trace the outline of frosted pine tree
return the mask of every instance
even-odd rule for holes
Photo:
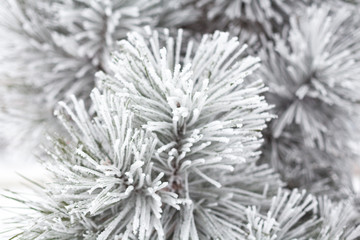
[[[260,94],[266,90],[261,80],[253,81],[248,78],[258,66],[258,59],[253,57],[243,57],[244,47],[234,38],[229,38],[228,34],[219,32],[204,36],[197,47],[190,42],[183,44],[181,30],[176,38],[169,37],[166,30],[160,39],[157,32],[150,32],[149,41],[136,33],[130,34],[128,40],[119,42],[119,51],[113,54],[111,68],[113,74],[98,73],[101,88],[92,90],[91,97],[95,114],[89,114],[83,101],[74,99],[71,106],[62,102],[57,115],[70,137],[54,136],[50,137],[51,146],[47,147],[48,157],[42,161],[52,175],[50,183],[45,185],[35,184],[40,199],[28,200],[9,191],[4,196],[17,200],[26,205],[34,213],[13,220],[18,232],[14,239],[254,239],[355,239],[360,236],[360,228],[354,227],[355,214],[352,207],[345,202],[333,203],[326,198],[318,200],[305,192],[281,190],[282,184],[277,175],[266,165],[256,165],[262,139],[261,132],[270,118],[269,107]]]
[[[2,131],[18,127],[8,139],[27,139],[36,144],[43,141],[41,136],[46,128],[51,134],[44,147],[47,154],[41,160],[52,176],[49,183],[33,185],[38,198],[30,200],[10,190],[4,192],[3,196],[23,203],[30,213],[11,220],[16,239],[249,239],[253,240],[296,239],[360,239],[359,215],[351,182],[351,166],[358,157],[351,147],[358,138],[357,114],[359,81],[359,23],[355,1],[330,0],[326,1],[239,0],[227,1],[208,0],[152,1],[77,0],[35,1],[7,0],[0,7],[0,26],[2,31],[0,69]],[[144,26],[186,27],[173,37],[177,30],[152,31]],[[229,30],[199,37],[200,33],[216,30]],[[259,54],[260,58],[249,56],[249,52]],[[54,109],[59,121],[55,121],[52,114]],[[303,188],[315,194],[310,196]],[[251,46],[247,49],[243,41]]]
[[[258,154],[256,150],[260,145],[260,132],[270,115],[266,113],[268,106],[258,94],[264,91],[261,81],[247,86],[243,79],[258,65],[256,58],[246,58],[238,63],[238,57],[242,52],[238,42],[223,33],[217,33],[214,37],[206,36],[195,52],[192,48],[193,44],[187,44],[186,57],[181,56],[181,35],[175,40],[169,37],[163,45],[156,36],[151,39],[152,47],[148,48],[144,39],[136,34],[131,35],[130,42],[120,42],[121,53],[116,54],[113,67],[114,77],[103,75],[104,94],[94,91],[93,98],[96,116],[92,121],[86,112],[84,104],[75,102],[75,114],[65,105],[66,115],[60,114],[72,138],[71,142],[53,139],[55,149],[49,152],[52,158],[45,161],[54,172],[58,186],[52,184],[49,195],[68,215],[91,216],[88,221],[102,225],[94,228],[77,224],[74,229],[63,229],[62,239],[69,233],[96,235],[101,239],[124,238],[137,236],[141,239],[151,237],[155,239],[173,236],[173,239],[216,235],[236,236],[243,233],[237,223],[246,212],[241,202],[250,204],[254,201],[264,204],[268,193],[277,189],[280,183],[275,174],[265,166],[257,167],[254,162]],[[26,234],[38,233],[49,222],[34,225]],[[222,184],[224,189],[231,189],[244,184],[243,191],[224,193],[220,191]],[[241,107],[234,103],[228,105],[227,109],[223,108],[222,102],[240,101]],[[230,222],[222,213],[216,214],[222,208],[229,212]],[[67,114],[76,124],[66,123]],[[43,230],[48,237],[56,233]],[[195,220],[193,212],[195,208],[199,215]],[[208,221],[223,232],[217,232]],[[209,214],[205,209],[212,209],[213,214]],[[223,81],[223,76],[227,76],[228,81]],[[198,191],[204,186],[207,191]],[[167,51],[160,46],[167,45]],[[198,230],[195,223],[203,228]],[[224,51],[229,45],[231,50]],[[23,235],[25,239],[32,235]],[[223,223],[229,221],[229,226]]]

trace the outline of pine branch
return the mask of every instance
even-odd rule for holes
[[[129,34],[129,41],[120,41],[121,52],[114,54],[113,75],[101,74],[103,94],[95,89],[91,96],[94,107],[94,114],[88,114],[84,102],[73,100],[74,111],[64,103],[58,115],[72,139],[52,137],[47,159],[42,161],[53,174],[55,180],[45,188],[45,194],[49,196],[53,210],[44,221],[24,229],[17,239],[24,239],[39,234],[47,239],[57,235],[66,239],[65,231],[85,239],[129,239],[200,239],[212,237],[232,239],[240,239],[247,234],[242,223],[246,218],[246,207],[250,204],[264,207],[269,206],[271,196],[281,184],[276,174],[264,164],[258,167],[255,163],[259,155],[257,151],[261,144],[261,131],[265,126],[265,121],[272,117],[266,111],[270,108],[259,94],[266,90],[260,81],[250,81],[246,78],[257,66],[257,59],[251,57],[241,58],[243,49],[235,38],[230,40],[227,34],[218,32],[213,35],[206,35],[198,47],[192,51],[189,43],[186,57],[181,56],[181,30],[176,40],[168,36],[161,42],[157,39],[158,34],[154,31],[150,41],[153,45],[149,48],[144,38],[137,34]],[[54,225],[53,219],[58,217],[61,210],[61,231],[57,228],[47,229],[40,226]],[[163,43],[167,47],[160,50]]]
[[[115,61],[111,70],[116,74],[112,77],[101,75],[104,88],[110,88],[115,93],[130,99],[129,106],[136,115],[143,128],[155,132],[159,141],[159,148],[156,155],[157,170],[164,172],[169,182],[169,189],[197,205],[193,198],[203,199],[201,192],[213,192],[215,198],[213,201],[223,208],[229,208],[229,204],[221,204],[218,199],[221,195],[223,186],[219,178],[224,173],[234,170],[233,165],[237,165],[243,161],[257,158],[258,154],[254,150],[259,147],[259,130],[264,127],[264,122],[272,116],[265,113],[268,108],[261,97],[255,95],[264,92],[261,82],[248,83],[242,79],[253,71],[257,64],[256,59],[249,57],[236,63],[243,50],[238,51],[240,47],[236,39],[229,39],[226,34],[217,32],[212,36],[205,36],[195,51],[191,42],[185,48],[186,56],[181,58],[181,30],[176,40],[165,35],[165,40],[158,39],[158,33],[154,32],[148,44],[139,34],[129,35],[129,42],[125,41],[120,42],[119,46],[122,52],[114,55]],[[199,221],[215,221],[211,224],[219,224],[217,230],[222,225],[220,221],[205,215],[198,219],[194,219],[195,223]],[[234,193],[234,198],[243,198],[241,193]],[[200,186],[212,187],[206,191],[201,190]],[[193,190],[191,186],[196,183],[198,187]],[[192,211],[196,211],[196,207],[188,206]],[[234,231],[226,227],[228,234]],[[183,231],[174,229],[175,233]],[[237,179],[235,174],[234,179],[235,185]],[[231,208],[228,212],[235,211]],[[182,223],[175,225],[180,227]]]

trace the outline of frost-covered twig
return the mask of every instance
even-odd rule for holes
[[[65,104],[61,103],[64,113],[58,113],[71,138],[52,138],[52,146],[48,151],[50,157],[44,159],[44,163],[54,176],[54,182],[46,187],[46,192],[53,204],[58,205],[72,224],[61,224],[62,229],[70,228],[69,232],[76,232],[80,238],[115,239],[200,239],[214,237],[229,239],[242,239],[247,233],[244,223],[247,206],[256,204],[259,208],[270,206],[270,198],[281,184],[276,174],[265,165],[257,166],[255,162],[260,154],[257,150],[261,144],[261,131],[265,126],[265,121],[272,117],[267,112],[269,107],[259,94],[266,90],[260,81],[248,82],[247,77],[257,67],[258,59],[250,57],[242,58],[242,49],[238,41],[221,32],[204,36],[199,46],[193,49],[191,42],[187,46],[186,57],[181,56],[181,30],[176,40],[165,34],[165,40],[161,42],[156,31],[148,42],[138,34],[129,34],[129,41],[120,42],[120,53],[114,54],[113,75],[100,74],[102,94],[97,90],[93,90],[94,117],[89,116],[83,102],[74,101],[74,111]],[[47,238],[57,235],[66,238],[66,230],[60,231],[56,228],[50,230],[43,226],[51,225],[53,220],[45,218],[43,222],[24,229],[18,239],[25,239],[37,233]],[[57,210],[53,209],[52,215],[57,216]]]

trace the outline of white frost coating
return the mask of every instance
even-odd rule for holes
[[[226,216],[226,212],[218,216],[203,212],[202,208],[209,208],[216,212],[223,208],[237,209],[225,203],[243,199],[242,194],[247,194],[247,190],[237,191],[228,198],[224,198],[224,203],[217,203],[216,198],[222,198],[223,189],[231,189],[231,185],[240,180],[235,170],[244,168],[257,159],[258,154],[256,150],[261,144],[261,131],[265,126],[265,121],[272,117],[266,112],[269,108],[261,94],[266,90],[261,81],[250,81],[246,79],[259,65],[257,58],[242,56],[246,46],[241,46],[236,38],[230,38],[227,33],[216,32],[212,35],[205,35],[196,49],[191,42],[187,44],[182,44],[182,29],[175,40],[166,29],[163,33],[149,31],[149,41],[135,33],[129,34],[128,41],[119,41],[119,52],[113,54],[114,59],[111,68],[113,76],[98,75],[102,88],[109,89],[114,93],[129,99],[128,106],[134,113],[140,125],[145,129],[154,132],[159,140],[154,158],[154,169],[163,173],[169,184],[167,188],[193,203],[180,207],[180,219],[172,219],[164,225],[175,224],[175,229],[168,229],[181,239],[189,239],[185,236],[194,236],[194,239],[205,237],[214,236],[212,226],[217,229],[224,229],[219,234],[225,234],[230,239],[244,234],[236,223],[238,217],[245,214],[244,208],[240,207],[242,214]],[[234,173],[233,181],[222,183],[230,172]],[[203,198],[209,198],[209,203],[203,206]],[[185,57],[180,53],[186,52]],[[199,214],[193,215],[194,210]],[[208,191],[211,196],[206,196]],[[198,222],[195,226],[193,221]],[[175,223],[179,221],[184,224]]]
[[[254,149],[253,145],[260,146],[258,131],[264,128],[266,119],[271,117],[265,112],[268,108],[262,97],[257,95],[265,90],[261,82],[250,83],[244,82],[244,78],[252,72],[258,65],[258,60],[250,57],[237,61],[243,50],[236,39],[229,39],[227,34],[218,32],[211,36],[205,36],[196,50],[187,53],[186,59],[179,58],[182,47],[180,30],[176,40],[170,37],[165,37],[164,43],[160,42],[155,32],[149,41],[149,46],[139,34],[129,34],[129,41],[122,41],[118,44],[122,52],[114,54],[115,60],[111,68],[115,75],[110,81],[104,80],[104,86],[111,88],[115,92],[128,96],[131,100],[129,106],[143,122],[143,127],[156,133],[160,141],[160,146],[158,151],[159,157],[176,165],[181,165],[181,162],[192,155],[206,159],[214,156],[221,152],[227,153],[220,164],[234,164],[232,159],[247,158]],[[253,125],[255,119],[260,121]],[[167,47],[162,49],[161,44]]]

